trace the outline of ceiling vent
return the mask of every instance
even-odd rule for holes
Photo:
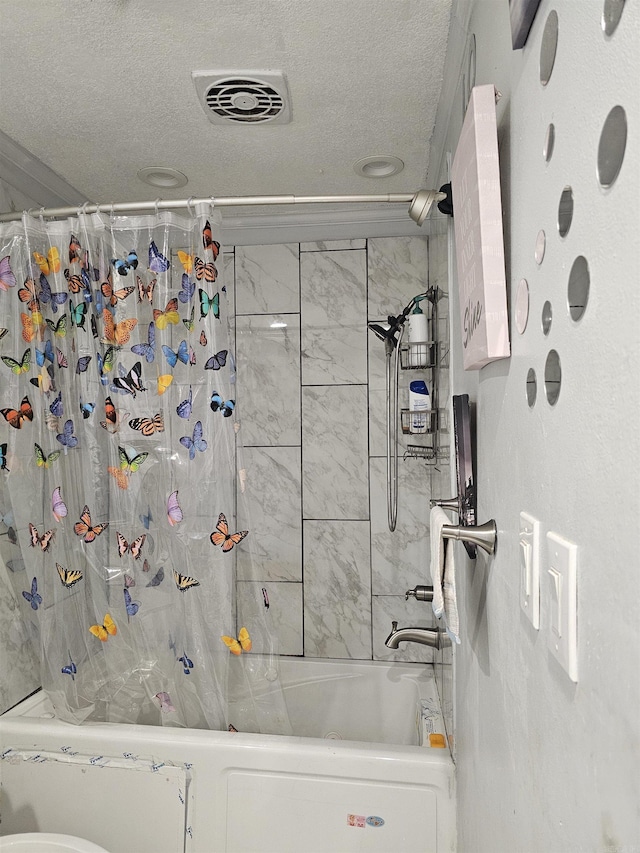
[[[291,114],[288,90],[285,77],[281,72],[213,71],[199,71],[191,73],[198,96],[207,116],[212,123],[218,125],[243,124],[283,124],[291,122]]]

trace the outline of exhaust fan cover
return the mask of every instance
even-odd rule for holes
[[[281,72],[243,71],[194,71],[192,77],[198,96],[207,116],[212,123],[217,125],[248,124],[284,124],[291,122],[291,115],[289,95],[285,77]]]

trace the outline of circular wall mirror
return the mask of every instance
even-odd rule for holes
[[[550,405],[555,405],[559,397],[561,386],[561,368],[559,356],[556,350],[551,350],[546,359],[544,375],[545,391],[547,399]]]
[[[625,154],[627,135],[627,120],[625,111],[621,105],[613,108],[608,115],[603,126],[598,147],[597,162],[597,173],[600,184],[604,187],[609,187],[614,183],[620,171]]]
[[[566,185],[561,194],[558,210],[558,218],[557,223],[558,227],[558,231],[561,237],[565,237],[570,228],[572,220],[574,207],[574,202],[572,188]]]
[[[601,23],[605,35],[610,36],[614,33],[619,23],[624,7],[625,0],[605,0],[604,5]]]
[[[558,16],[555,10],[552,10],[548,16],[545,25],[543,33],[540,51],[540,80],[543,86],[547,85],[550,79],[554,66],[556,55],[558,39]]]
[[[523,334],[527,326],[529,310],[529,288],[526,279],[521,279],[518,285],[515,303],[515,323],[518,333]]]
[[[549,123],[547,130],[543,150],[543,155],[546,162],[550,161],[553,153],[555,141],[555,127],[553,123]]]
[[[530,368],[527,375],[526,382],[526,394],[528,406],[532,408],[535,403],[537,395],[537,380],[534,368]]]
[[[590,283],[590,274],[587,260],[582,256],[578,256],[575,260],[573,264],[569,275],[567,296],[570,315],[572,320],[577,321],[582,317],[586,309],[589,297]]]

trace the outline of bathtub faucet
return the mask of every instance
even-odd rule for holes
[[[393,620],[391,632],[385,641],[385,646],[391,649],[397,649],[401,642],[413,642],[439,649],[444,645],[440,629],[432,629],[416,627],[410,627],[399,629],[397,628],[398,622]]]

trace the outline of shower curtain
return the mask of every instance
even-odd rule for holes
[[[136,218],[82,214],[63,222],[28,216],[0,228],[0,509],[3,523],[0,549],[40,661],[42,684],[60,717],[71,722],[104,721],[288,733],[287,715],[278,680],[274,641],[269,628],[268,598],[251,613],[251,624],[235,624],[235,560],[238,549],[251,548],[251,530],[236,528],[237,501],[243,499],[245,477],[237,478],[238,428],[233,350],[232,288],[225,289],[218,213],[201,205],[191,217],[164,213]]]

